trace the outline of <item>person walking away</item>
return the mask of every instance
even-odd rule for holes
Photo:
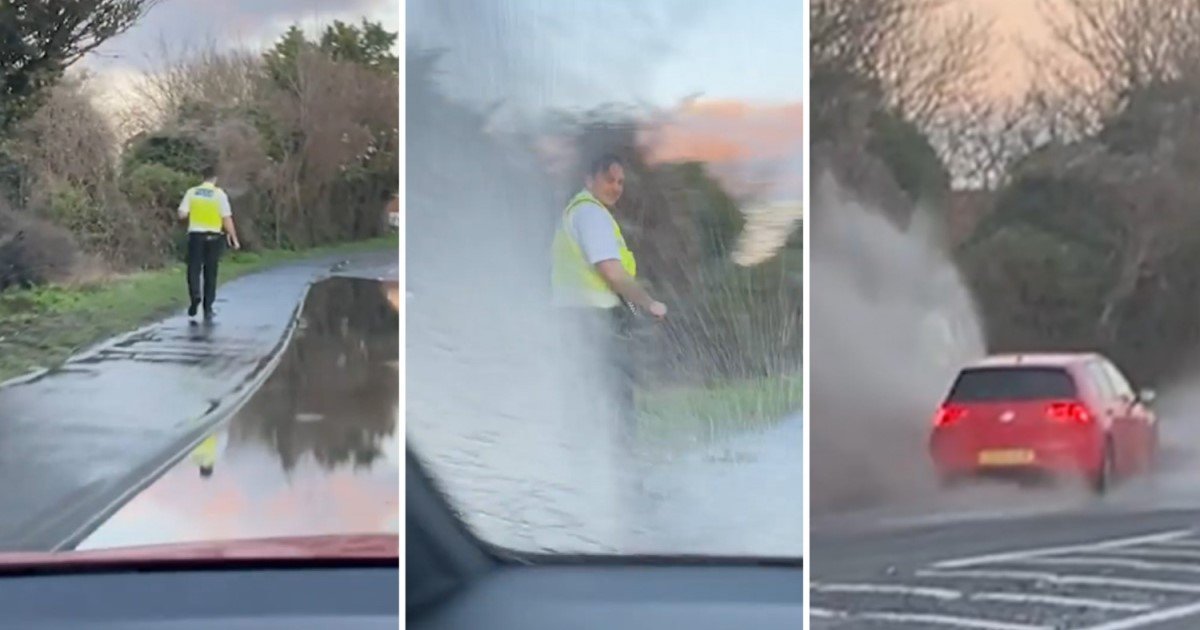
[[[555,305],[580,324],[589,346],[598,346],[605,358],[604,371],[607,391],[618,406],[620,441],[625,448],[632,448],[636,426],[633,367],[629,330],[633,313],[639,309],[660,321],[666,319],[667,307],[652,297],[638,284],[636,260],[611,212],[623,194],[625,170],[622,160],[615,155],[605,154],[591,163],[585,178],[585,187],[568,202],[555,235],[552,247],[552,285]]]
[[[211,320],[215,314],[213,309],[216,293],[219,260],[225,243],[237,251],[240,246],[229,200],[225,191],[218,187],[215,166],[205,167],[203,183],[187,191],[178,209],[179,219],[188,223],[187,259],[187,280],[189,300],[188,316],[194,317],[202,303],[205,320]]]

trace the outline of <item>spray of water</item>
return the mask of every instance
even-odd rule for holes
[[[518,138],[553,109],[579,107],[591,98],[634,98],[676,24],[686,24],[687,7],[668,4],[661,12],[578,3],[438,2],[409,3],[410,44],[441,51],[435,61],[410,47],[407,92],[407,433],[417,452],[425,458],[468,524],[489,541],[514,548],[539,551],[625,552],[631,519],[622,497],[631,473],[616,450],[614,412],[596,392],[592,347],[564,344],[567,333],[549,306],[549,246],[561,204],[571,193],[544,168],[536,151]],[[488,117],[477,114],[497,104]]]
[[[489,541],[518,549],[567,552],[721,552],[768,554],[799,548],[800,501],[791,502],[787,517],[778,519],[778,548],[755,546],[774,530],[761,526],[756,537],[735,517],[772,512],[775,496],[799,488],[797,430],[785,434],[795,450],[777,449],[777,480],[753,473],[722,476],[762,492],[761,513],[745,500],[738,511],[727,504],[748,494],[744,489],[720,491],[712,481],[692,477],[712,468],[707,459],[656,485],[665,498],[650,506],[640,486],[648,476],[617,446],[615,409],[597,393],[598,348],[567,338],[570,332],[549,305],[549,245],[563,203],[583,182],[563,163],[582,158],[554,141],[577,136],[550,112],[588,108],[608,101],[636,105],[645,95],[655,67],[706,5],[689,1],[630,4],[492,1],[471,3],[432,1],[410,3],[407,102],[407,433],[468,524]],[[666,289],[657,295],[710,328],[686,337],[670,326],[648,330],[670,369],[686,340],[707,339],[713,343],[701,361],[717,362],[737,344],[756,343],[768,351],[799,336],[799,288],[777,299],[781,324],[766,331],[726,330],[713,323],[736,321],[729,313],[711,313]],[[689,264],[660,240],[641,252],[652,267],[657,253],[660,267]],[[710,296],[715,304],[742,299],[758,286],[742,283]],[[738,400],[727,408],[735,414],[759,402]],[[422,49],[443,49],[437,61],[413,53]],[[671,188],[673,198],[693,199],[695,190]],[[655,219],[671,220],[659,203]],[[674,220],[691,220],[689,213],[674,213]],[[634,176],[627,198],[640,186]]]
[[[919,214],[907,231],[900,230],[879,211],[853,200],[829,174],[818,174],[814,191],[811,236],[811,364],[812,419],[811,480],[813,513],[899,501],[932,492],[925,447],[929,419],[960,365],[984,352],[983,336],[970,296],[926,216]]]
[[[1159,423],[1159,452],[1156,470],[1153,475],[1132,479],[1118,490],[1121,500],[1137,507],[1195,509],[1200,503],[1200,498],[1195,481],[1200,471],[1200,415],[1196,411],[1200,402],[1200,374],[1193,369],[1185,372],[1164,387],[1154,407]]]

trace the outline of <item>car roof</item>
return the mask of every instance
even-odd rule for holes
[[[1013,353],[993,355],[965,366],[964,369],[984,368],[1023,367],[1029,366],[1038,367],[1067,367],[1082,364],[1094,360],[1102,359],[1101,355],[1094,353]]]

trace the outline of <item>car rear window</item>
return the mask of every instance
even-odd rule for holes
[[[1076,389],[1073,379],[1066,370],[1059,368],[1035,367],[1008,368],[978,368],[966,370],[960,373],[947,399],[956,402],[978,402],[1000,400],[1068,399],[1076,397]]]

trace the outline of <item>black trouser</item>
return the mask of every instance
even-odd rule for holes
[[[220,233],[194,232],[188,234],[187,275],[189,298],[193,304],[202,300],[205,311],[210,311],[215,301],[219,261],[224,245],[224,235]]]

